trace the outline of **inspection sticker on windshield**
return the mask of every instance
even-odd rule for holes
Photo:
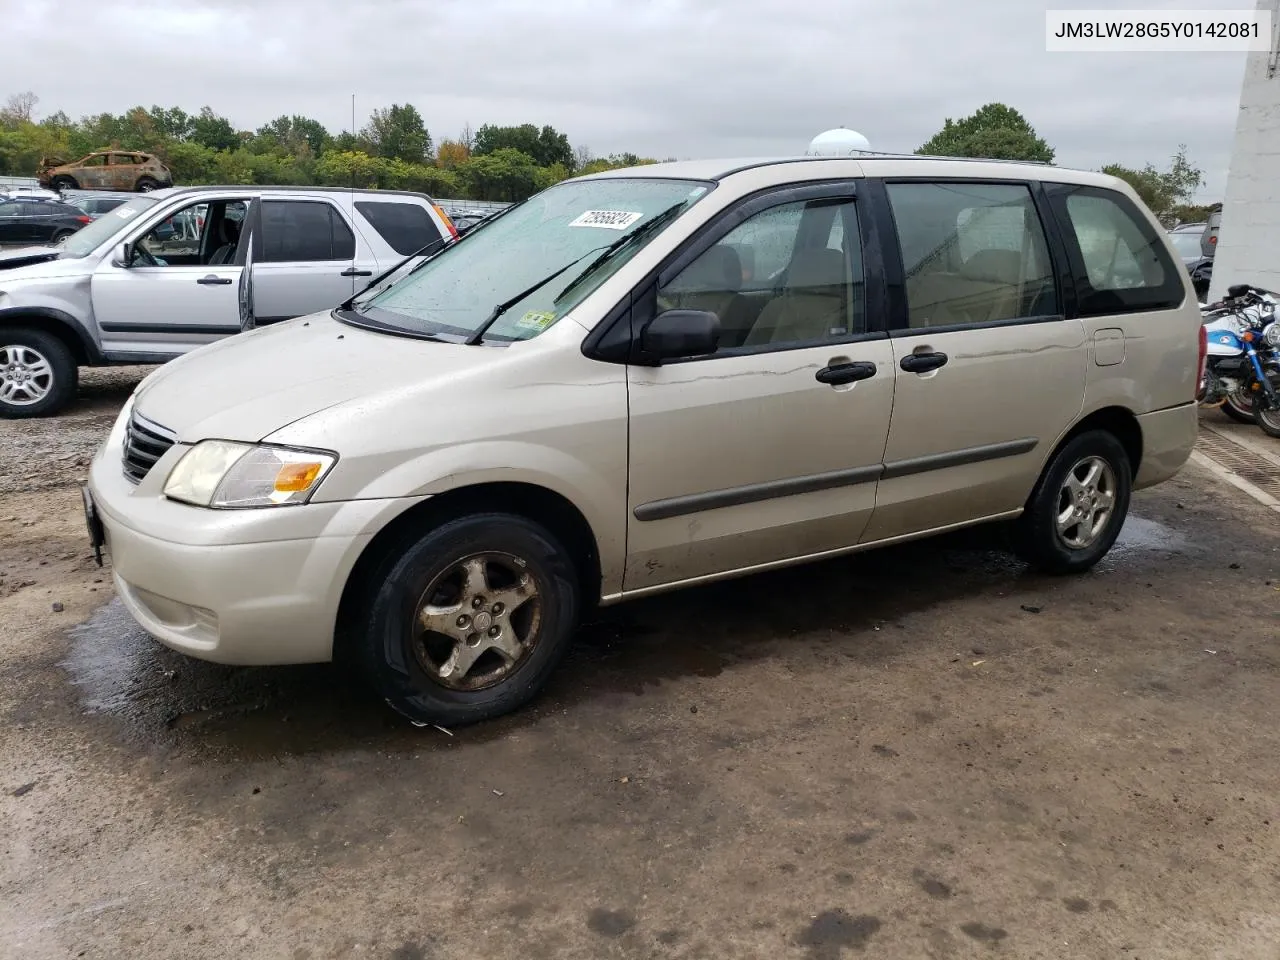
[[[114,211],[117,216],[124,219],[129,219],[138,211],[121,206]]]
[[[515,324],[515,328],[541,332],[548,328],[556,319],[555,313],[547,311],[528,311]]]
[[[612,210],[588,210],[567,225],[571,227],[593,227],[617,230],[623,230],[630,226],[642,217],[642,213]]]

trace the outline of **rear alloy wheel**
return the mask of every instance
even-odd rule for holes
[[[75,232],[70,230],[62,230],[53,234],[51,241],[54,244],[60,244],[67,240]]]
[[[365,671],[386,703],[415,722],[455,726],[476,722],[514,710],[537,694],[570,645],[580,603],[577,575],[563,547],[542,527],[515,515],[485,514],[461,518],[430,531],[375,571],[358,649]]]
[[[136,188],[137,192],[150,192],[159,188],[159,182],[150,177],[142,177],[137,181]]]
[[[1017,524],[1018,553],[1033,566],[1050,573],[1074,573],[1088,570],[1110,550],[1126,518],[1131,492],[1131,465],[1123,447],[1112,433],[1095,429],[1072,438],[1050,461]]]
[[[67,176],[57,176],[51,182],[51,188],[59,192],[78,189],[78,183],[74,178]]]
[[[12,419],[46,416],[56,412],[74,397],[76,390],[78,369],[74,358],[62,340],[44,331],[24,328],[0,329],[0,417]]]

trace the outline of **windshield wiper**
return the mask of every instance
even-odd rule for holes
[[[393,274],[415,258],[426,255],[434,247],[438,245],[447,245],[446,237],[439,237],[412,253],[387,270],[377,276],[364,287],[341,304],[340,309],[347,310],[353,310],[356,299]],[[416,271],[422,264],[418,264],[408,275]]]
[[[557,303],[564,298],[566,294],[594,272],[600,266],[616,254],[616,252],[633,241],[652,232],[658,227],[673,219],[686,205],[687,201],[681,201],[654,216],[606,247],[600,255],[580,273],[554,298],[553,303]]]
[[[633,230],[609,244],[591,249],[509,299],[497,305],[491,313],[476,331],[464,341],[468,346],[481,343],[484,334],[507,310],[564,273],[592,253],[601,252],[598,257],[554,298],[553,303],[559,302],[573,288],[619,250],[637,238],[651,232],[658,226],[673,218],[686,206],[686,201],[681,201],[652,217]]]
[[[482,341],[484,333],[510,308],[566,272],[572,267],[591,254],[602,250],[606,250],[608,246],[600,246],[587,251],[512,297],[496,305],[483,323],[463,342],[467,345],[476,345]]]

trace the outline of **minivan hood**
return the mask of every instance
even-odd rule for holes
[[[175,432],[182,443],[214,438],[256,442],[300,419],[344,402],[453,377],[495,359],[496,349],[422,340],[371,331],[339,322],[327,313],[303,317],[229,337],[174,359],[147,378],[138,391],[135,408],[141,415]]]

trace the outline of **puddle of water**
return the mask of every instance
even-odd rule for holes
[[[1185,548],[1186,542],[1184,535],[1161,523],[1131,514],[1126,518],[1125,523],[1110,553],[1111,556],[1123,556],[1127,554],[1146,552],[1176,552]]]

